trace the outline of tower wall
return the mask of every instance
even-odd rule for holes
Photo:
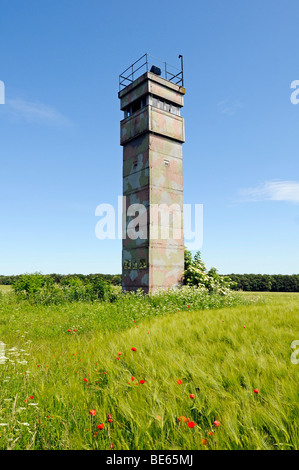
[[[126,116],[121,122],[121,144],[123,148],[123,194],[126,199],[126,209],[133,204],[141,204],[145,209],[145,215],[138,227],[139,238],[134,239],[130,238],[130,227],[135,218],[135,214],[127,215],[125,219],[126,236],[123,241],[122,262],[122,285],[125,290],[134,290],[141,288],[146,292],[152,292],[160,288],[167,288],[181,283],[184,266],[183,198],[183,179],[182,144],[185,140],[184,127],[184,120],[180,115],[180,109],[183,105],[184,89],[148,71],[119,93],[121,108]],[[157,209],[162,204],[171,209],[169,217]]]

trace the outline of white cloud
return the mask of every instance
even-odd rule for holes
[[[242,108],[243,105],[242,104],[239,100],[233,101],[227,99],[219,102],[218,103],[218,108],[221,113],[230,116],[235,115],[238,110],[238,109]]]
[[[269,181],[258,187],[252,188],[245,188],[240,190],[240,194],[245,200],[250,201],[284,201],[288,202],[299,203],[299,182],[293,181]]]
[[[37,123],[54,125],[59,126],[68,126],[72,125],[72,122],[53,107],[40,103],[27,101],[22,99],[11,99],[6,101],[6,105],[2,107],[3,111],[4,111],[14,117],[14,118],[23,119],[31,123]]]

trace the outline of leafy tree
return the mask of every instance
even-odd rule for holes
[[[47,283],[46,279],[42,274],[37,272],[37,273],[21,275],[13,284],[14,291],[17,293],[24,292],[29,293],[27,294],[32,294],[36,292],[40,289]]]
[[[192,253],[185,248],[185,270],[183,276],[184,284],[190,286],[199,286],[203,287],[207,289],[211,292],[216,291],[220,291],[224,292],[231,287],[231,281],[229,277],[219,275],[216,268],[213,267],[208,271],[205,264],[202,260],[200,251],[196,252],[196,253],[192,259]]]

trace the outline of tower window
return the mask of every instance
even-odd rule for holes
[[[152,106],[165,111],[176,115],[180,115],[180,110],[179,106],[177,106],[165,100],[152,96],[151,98],[151,102]]]
[[[134,113],[146,106],[147,102],[147,97],[145,96],[141,98],[137,100],[136,100],[131,104],[124,109],[124,118],[125,118],[129,117]]]

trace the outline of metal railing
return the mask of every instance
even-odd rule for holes
[[[158,59],[146,53],[140,58],[131,65],[123,72],[119,75],[119,89],[120,91],[130,84],[140,76],[144,73],[150,71],[152,66],[158,67],[161,72],[160,76],[165,79],[170,81],[183,87],[184,86],[183,65],[183,55],[178,55],[181,60],[181,67],[180,69]]]

